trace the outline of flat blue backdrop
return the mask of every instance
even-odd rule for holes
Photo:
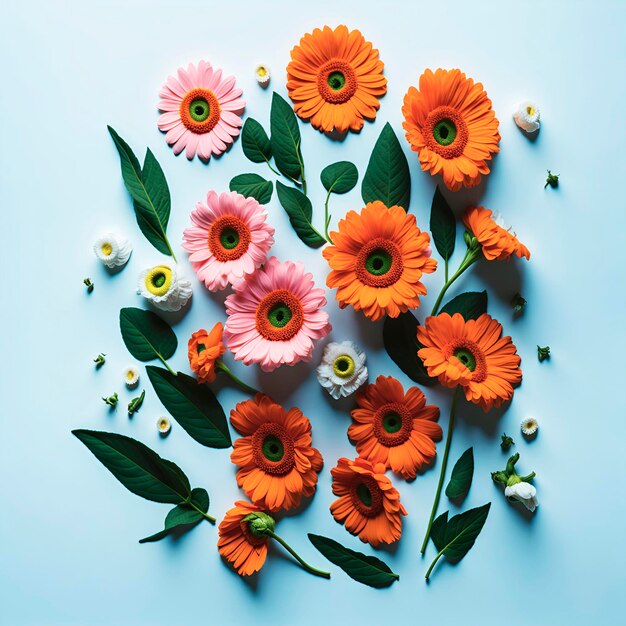
[[[0,11],[2,57],[0,184],[2,259],[0,469],[2,492],[0,523],[0,623],[4,626],[179,626],[213,624],[461,623],[475,625],[610,625],[622,623],[624,608],[624,353],[624,233],[626,4],[622,2],[311,2],[62,2],[5,0]],[[216,550],[217,529],[205,523],[179,540],[139,546],[137,539],[161,528],[167,508],[130,495],[69,432],[76,427],[110,430],[136,437],[183,467],[194,485],[207,487],[218,519],[240,496],[228,452],[202,448],[174,423],[170,438],[159,440],[154,421],[164,411],[148,383],[145,405],[132,420],[122,410],[132,395],[121,386],[121,369],[132,361],[119,336],[118,308],[143,305],[133,288],[140,269],[163,259],[140,235],[120,176],[118,158],[105,126],[111,123],[139,154],[149,145],[163,165],[174,198],[169,234],[183,265],[190,268],[180,244],[190,211],[209,189],[226,190],[231,176],[245,171],[270,172],[245,160],[238,141],[229,153],[207,165],[173,155],[156,126],[158,91],[169,72],[203,57],[236,76],[248,103],[246,114],[267,123],[272,88],[286,96],[284,69],[301,34],[327,23],[359,28],[380,51],[390,85],[375,123],[337,144],[302,124],[303,148],[317,223],[321,224],[322,191],[318,176],[323,166],[340,158],[354,161],[362,174],[376,138],[387,120],[401,136],[401,98],[426,67],[459,67],[486,86],[500,120],[501,148],[488,179],[471,193],[447,194],[457,214],[472,200],[501,211],[533,253],[531,263],[481,264],[452,291],[489,288],[490,310],[514,338],[522,358],[524,381],[507,410],[488,415],[463,405],[451,453],[452,461],[473,444],[477,470],[465,507],[494,502],[485,529],[467,558],[455,567],[441,561],[428,586],[422,577],[435,552],[431,544],[424,561],[418,551],[435,488],[439,464],[411,484],[396,481],[409,514],[399,546],[379,553],[402,578],[381,592],[356,584],[333,565],[331,581],[312,578],[276,549],[254,584],[244,582],[223,564]],[[307,541],[307,531],[329,535],[351,547],[374,553],[332,520],[329,471],[338,457],[356,454],[346,437],[351,401],[333,403],[311,374],[322,353],[319,345],[312,361],[271,375],[234,363],[234,370],[288,406],[297,405],[313,420],[314,440],[326,459],[315,498],[304,513],[281,520],[278,529],[313,564],[328,565]],[[531,519],[507,503],[488,473],[503,466],[506,456],[497,445],[503,430],[514,436],[522,471],[536,470],[540,508]],[[340,311],[328,291],[333,340],[354,339],[367,351],[371,375],[392,374],[410,384],[382,350],[381,324],[371,324],[351,309]],[[176,328],[181,344],[171,364],[187,372],[185,340],[192,331],[224,319],[223,295],[209,295],[194,279],[194,304]],[[278,239],[273,251],[278,257],[302,260],[323,287],[326,268],[319,251],[309,250],[295,237],[275,197],[267,208]],[[135,248],[128,267],[109,277],[90,251],[94,238],[109,230],[127,234]],[[426,228],[435,181],[422,172],[402,137],[413,175],[411,209]],[[543,125],[535,143],[523,136],[510,118],[516,104],[529,97],[540,103]],[[362,205],[358,188],[331,201],[335,217]],[[541,423],[539,438],[528,444],[519,435],[520,419],[532,415]],[[263,92],[254,81],[254,66],[265,61],[273,71],[271,89]],[[442,425],[446,428],[450,393],[429,388],[427,398],[442,407]],[[509,300],[518,289],[529,302],[524,316],[513,321]],[[227,410],[246,396],[228,386],[217,389]],[[440,272],[426,278],[428,310],[443,280]],[[99,397],[118,390],[122,408],[110,414]],[[562,176],[558,191],[542,188],[548,167]],[[550,344],[554,357],[540,365],[536,359],[536,344]],[[91,359],[102,350],[108,355],[106,366],[96,373]],[[89,297],[81,282],[90,275],[97,286]]]

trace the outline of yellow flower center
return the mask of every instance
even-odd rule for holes
[[[341,355],[336,358],[333,364],[333,370],[336,375],[342,378],[349,378],[354,374],[355,370],[355,362],[350,356],[346,355]]]
[[[104,243],[101,247],[102,253],[106,256],[112,255],[111,254],[113,249],[111,244],[107,242],[108,243]]]
[[[527,106],[526,109],[528,115],[533,116],[535,113],[535,109],[531,106]]]
[[[130,369],[127,373],[127,378],[128,380],[132,380],[134,377],[134,372],[131,370]]]
[[[160,265],[151,269],[146,276],[145,281],[146,289],[152,294],[156,296],[161,296],[166,294],[172,286],[172,271],[168,266]]]
[[[262,66],[257,69],[257,75],[260,77],[264,77],[267,75],[267,71],[265,67]]]

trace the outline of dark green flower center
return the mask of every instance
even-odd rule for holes
[[[196,98],[190,103],[189,108],[189,114],[192,119],[197,122],[203,122],[209,117],[210,113],[210,108],[209,104],[206,99],[202,98]]]
[[[166,281],[166,277],[164,273],[155,273],[152,277],[151,281],[154,286],[158,288],[162,287]]]
[[[206,351],[206,346],[202,344],[198,344],[197,347],[197,354],[201,354],[205,349]]]
[[[220,242],[223,247],[228,250],[234,249],[239,243],[239,233],[233,228],[229,227],[225,227],[222,231],[220,235]]]
[[[284,455],[284,447],[282,441],[274,435],[268,434],[264,439],[262,445],[262,452],[266,459],[273,462],[278,462],[282,460]]]
[[[282,328],[287,325],[292,318],[293,315],[291,310],[284,302],[277,302],[269,311],[268,316],[268,320],[271,325],[277,328]]]
[[[356,489],[356,494],[359,499],[366,507],[370,507],[373,501],[372,494],[368,486],[364,483],[360,483]]]
[[[384,430],[388,433],[392,434],[398,432],[402,427],[402,420],[401,416],[394,412],[390,412],[383,416],[382,422],[382,426]]]
[[[340,357],[336,360],[335,364],[336,368],[341,372],[345,372],[350,369],[351,365],[350,361],[345,357]]]
[[[468,369],[473,372],[476,367],[476,360],[473,354],[468,350],[464,348],[459,348],[454,352],[454,356]]]
[[[335,91],[341,90],[344,86],[346,81],[345,77],[343,73],[339,71],[332,71],[329,75],[327,80],[329,87]]]
[[[380,276],[388,273],[392,266],[392,257],[390,253],[383,249],[375,249],[366,257],[365,265],[366,271],[375,276]]]
[[[447,146],[453,143],[457,135],[457,130],[455,124],[449,119],[441,119],[435,126],[433,130],[433,135],[438,144],[443,146]]]

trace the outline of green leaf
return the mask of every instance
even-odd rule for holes
[[[473,546],[484,525],[488,515],[491,502],[480,507],[474,508],[457,515],[448,520],[448,512],[444,513],[435,520],[431,529],[431,536],[438,551],[450,561],[454,563],[462,559]]]
[[[268,162],[272,155],[271,142],[266,132],[260,123],[256,120],[252,118],[247,118],[244,124],[242,131],[241,138],[244,155],[251,161],[255,163]]]
[[[346,161],[341,161],[329,165],[323,169],[320,176],[322,184],[327,191],[338,194],[343,194],[348,192],[354,188],[358,181],[358,171],[356,167],[353,163]]]
[[[130,307],[120,309],[119,321],[122,338],[127,348],[133,357],[141,361],[149,361],[157,358],[165,360],[171,357],[177,349],[177,338],[170,326],[157,315],[151,311]]]
[[[120,434],[81,429],[71,431],[130,492],[149,500],[162,503],[178,504],[186,500],[192,494],[189,481],[183,471],[172,462],[162,458],[156,453],[139,441]]]
[[[301,138],[298,123],[294,112],[290,105],[278,94],[273,92],[270,116],[271,142],[271,149],[276,165],[281,173],[294,180],[300,180],[303,172],[303,164],[301,152]]]
[[[297,189],[285,185],[277,180],[276,185],[278,197],[281,204],[287,213],[291,224],[299,238],[308,246],[312,248],[318,248],[326,243],[325,238],[320,235],[312,225],[312,206],[310,201],[307,196]]]
[[[158,162],[151,151],[147,148],[143,169],[139,168],[139,162],[127,143],[120,137],[114,129],[108,126],[109,132],[119,153],[123,181],[132,198],[138,224],[144,235],[153,246],[166,255],[174,256],[166,234],[167,225],[169,220],[171,205],[170,192],[163,172]]]
[[[394,582],[399,579],[399,575],[394,573],[384,562],[377,558],[350,549],[329,538],[319,535],[309,533],[308,538],[317,550],[330,561],[339,567],[349,576],[358,582],[376,588],[388,587]]]
[[[230,191],[235,191],[246,197],[253,197],[261,204],[266,204],[271,200],[273,189],[273,183],[254,173],[245,173],[235,176],[230,182],[229,187]]]
[[[431,386],[437,382],[437,378],[430,377],[421,360],[417,355],[417,351],[422,347],[417,340],[417,329],[419,322],[411,312],[407,311],[394,318],[386,316],[383,327],[383,341],[385,349],[391,358],[402,371],[414,381],[422,385]]]
[[[408,162],[399,142],[390,124],[386,123],[374,147],[362,184],[362,196],[365,203],[381,200],[387,207],[398,205],[408,210],[410,199],[410,191],[411,183]]]
[[[205,519],[203,515],[189,504],[182,503],[170,510],[165,520],[164,529],[152,535],[139,540],[139,543],[154,542],[163,538],[176,531],[180,534],[189,530]],[[204,513],[208,513],[209,503],[209,497],[207,491],[201,488],[194,488],[191,493],[190,501],[199,509]]]
[[[455,464],[448,484],[445,491],[446,496],[451,499],[464,498],[468,492],[471,485],[474,469],[474,464],[473,447],[470,447],[464,452]]]
[[[456,221],[452,210],[437,185],[431,206],[430,223],[430,228],[436,248],[445,261],[450,259],[455,249],[456,229]]]
[[[180,372],[176,375],[162,368],[147,365],[146,369],[150,380],[161,402],[176,420],[190,436],[203,445],[214,448],[227,448],[232,444],[225,414],[216,397],[207,385],[199,384],[197,380]]]
[[[476,319],[487,311],[488,298],[486,290],[481,292],[466,292],[457,296],[447,303],[441,308],[440,313],[447,313],[452,316],[456,313],[460,313],[466,321]]]

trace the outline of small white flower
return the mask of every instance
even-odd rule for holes
[[[538,107],[532,102],[527,101],[520,104],[518,110],[513,115],[515,123],[523,130],[528,133],[536,132],[540,127],[540,112]]]
[[[126,264],[132,252],[132,248],[128,240],[118,235],[112,233],[108,233],[96,240],[93,246],[94,253],[101,262],[109,268],[113,268],[122,266]]]
[[[263,64],[258,64],[255,69],[255,73],[256,79],[259,85],[264,88],[268,86],[271,78],[270,71],[268,67]]]
[[[163,416],[158,418],[157,423],[157,428],[160,434],[166,436],[171,430],[171,423],[169,418]]]
[[[123,370],[123,378],[124,382],[129,389],[133,389],[137,386],[139,381],[140,373],[138,368],[134,366],[129,366]]]
[[[521,430],[524,436],[529,437],[533,436],[537,432],[538,428],[538,421],[534,418],[530,417],[525,419],[521,421]]]
[[[149,300],[158,308],[165,311],[179,311],[188,301],[192,295],[192,283],[182,275],[178,266],[166,262],[160,265],[148,268],[139,274],[137,293]]]
[[[536,495],[536,488],[531,484],[523,481],[510,486],[505,487],[505,496],[509,499],[518,501],[524,504],[524,506],[533,513],[538,505],[538,501]]]
[[[367,381],[368,373],[365,354],[351,341],[346,341],[339,343],[330,343],[325,347],[321,363],[317,369],[317,377],[321,386],[325,388],[334,399],[351,395]]]

